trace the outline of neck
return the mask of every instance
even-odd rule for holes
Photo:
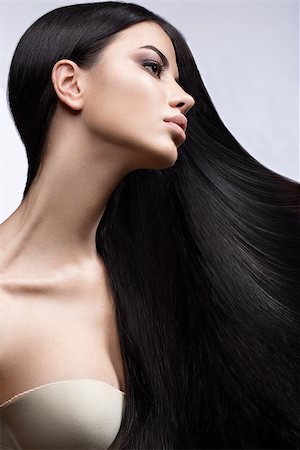
[[[0,277],[9,275],[22,277],[35,276],[52,273],[60,273],[64,270],[68,271],[72,267],[82,268],[99,263],[99,256],[96,250],[96,231],[110,196],[117,185],[125,174],[124,168],[117,166],[114,158],[105,158],[105,152],[98,149],[97,155],[84,146],[78,138],[78,143],[61,144],[51,149],[38,176],[34,180],[25,198],[20,205],[9,218],[0,225]],[[82,146],[85,151],[79,151],[78,147]]]

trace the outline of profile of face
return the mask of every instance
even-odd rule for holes
[[[80,118],[84,131],[96,141],[98,146],[105,146],[131,169],[144,168],[164,168],[172,166],[178,157],[178,148],[184,141],[174,126],[164,120],[180,114],[184,115],[195,105],[195,100],[178,83],[179,76],[175,51],[171,40],[165,31],[156,23],[149,21],[134,25],[120,32],[116,40],[108,45],[102,53],[96,65],[89,69],[82,69],[68,59],[57,62],[52,71],[52,80],[59,98],[72,109],[80,111]],[[68,72],[77,74],[78,88],[73,92],[68,90]],[[168,64],[161,68],[165,55]],[[158,53],[152,48],[142,48],[149,45],[158,49]],[[63,61],[67,61],[71,64],[64,66]]]

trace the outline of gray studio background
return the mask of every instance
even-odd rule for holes
[[[146,7],[167,19],[183,33],[193,53],[200,73],[219,114],[227,127],[248,152],[267,167],[289,178],[300,182],[299,149],[299,0],[247,0],[149,1],[132,0],[132,2]],[[69,4],[85,2],[76,0],[66,1],[11,1],[0,1],[0,197],[0,224],[20,205],[26,178],[27,164],[24,147],[8,110],[6,99],[6,88],[10,62],[19,39],[29,26],[39,17],[51,9]]]

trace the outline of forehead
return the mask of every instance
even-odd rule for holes
[[[151,45],[157,47],[167,58],[174,73],[178,72],[176,60],[176,54],[171,40],[166,32],[155,22],[148,21],[133,25],[118,33],[114,41],[108,45],[105,53],[111,57],[115,54],[129,55],[136,51],[141,52],[144,50],[137,50],[144,45]]]
[[[125,45],[139,45],[141,41],[153,40],[153,45],[158,44],[164,46],[164,49],[169,51],[171,56],[175,57],[175,53],[172,42],[166,32],[156,23],[147,21],[149,22],[144,22],[133,25],[118,33],[118,36],[115,42],[120,46]]]

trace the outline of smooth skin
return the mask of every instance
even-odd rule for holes
[[[172,166],[178,157],[178,135],[163,119],[185,113],[194,106],[195,101],[175,80],[179,76],[175,53],[171,40],[160,26],[152,22],[143,22],[122,31],[114,42],[109,45],[95,67],[89,70],[80,68],[72,61],[65,59],[57,62],[52,69],[52,82],[59,100],[46,142],[44,163],[27,196],[17,209],[0,225],[0,287],[1,307],[0,312],[1,344],[0,348],[1,376],[0,402],[20,392],[45,383],[68,378],[95,378],[104,380],[120,389],[124,389],[124,379],[111,290],[108,285],[104,264],[97,252],[95,242],[96,231],[110,195],[124,176],[134,169],[160,169]],[[169,68],[159,73],[158,67],[144,66],[146,61],[163,62],[154,50],[138,48],[145,45],[154,45],[169,59]]]
[[[92,70],[81,69],[71,60],[59,60],[52,69],[52,82],[59,100],[46,145],[46,158],[40,174],[33,184],[26,198],[9,218],[0,225],[0,278],[26,279],[33,284],[42,276],[58,276],[54,287],[61,286],[74,275],[78,277],[78,270],[88,274],[94,263],[99,263],[95,245],[95,233],[111,193],[125,175],[132,170],[146,168],[158,169],[172,166],[177,160],[177,137],[171,127],[164,122],[165,118],[181,113],[185,115],[195,102],[192,96],[185,92],[175,80],[179,76],[174,48],[169,37],[160,26],[152,22],[143,22],[122,31],[117,39],[104,51],[104,56]],[[158,68],[144,67],[142,63],[146,60],[161,62],[159,57],[153,50],[137,48],[149,44],[157,47],[169,60],[170,68],[157,76]]]

